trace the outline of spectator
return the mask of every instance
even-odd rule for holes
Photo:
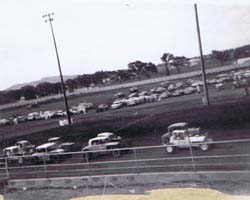
[[[236,76],[234,76],[233,87],[233,89],[236,89],[238,86],[239,88],[240,82],[239,78],[236,74]]]
[[[196,89],[199,95],[201,93],[201,89],[199,84],[198,86],[197,84]]]
[[[215,84],[216,89],[219,91],[223,88],[223,82],[219,82]]]
[[[249,88],[250,84],[250,80],[248,79],[247,78],[246,83],[244,88],[245,92],[244,95],[248,96],[250,93]]]
[[[246,85],[244,89],[245,90],[244,95],[247,96],[249,95],[249,89]]]

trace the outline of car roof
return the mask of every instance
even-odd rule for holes
[[[55,145],[55,143],[51,142],[52,143],[47,143],[37,146],[36,149],[41,149],[50,147]]]
[[[48,141],[51,140],[58,140],[62,138],[58,137],[51,137],[53,138],[49,138]]]
[[[19,147],[15,146],[11,146],[6,148],[3,150],[8,150],[17,149]]]
[[[186,122],[178,122],[180,123],[175,123],[169,126],[168,129],[174,128],[177,127],[184,127],[188,125],[188,123]]]
[[[175,134],[180,133],[185,133],[187,131],[183,130],[175,130],[171,133]]]
[[[19,143],[26,143],[30,141],[26,140],[20,140],[22,141],[17,141],[16,144]]]
[[[101,137],[96,137],[89,140],[89,141],[100,140],[108,138],[108,136],[99,136]]]
[[[76,143],[72,142],[66,142],[64,143],[63,143],[59,146],[70,146]]]
[[[107,137],[113,135],[114,135],[114,133],[108,132],[101,132],[103,133],[99,133],[97,136],[98,138],[101,137]]]
[[[88,145],[90,145],[93,141],[104,140],[108,138],[107,136],[99,136],[101,137],[96,137],[91,139],[88,141]]]

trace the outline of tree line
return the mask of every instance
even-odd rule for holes
[[[87,88],[96,86],[105,85],[116,82],[121,83],[127,81],[134,80],[136,77],[139,81],[142,76],[150,77],[152,74],[157,72],[156,65],[150,62],[148,63],[139,61],[135,61],[128,64],[128,69],[121,70],[107,71],[98,71],[92,74],[85,74],[79,75],[75,78],[71,79],[67,79],[65,82],[65,87],[67,91],[72,92],[79,88]],[[22,98],[26,100],[36,99],[36,98],[48,96],[62,93],[61,83],[59,82],[55,83],[43,82],[35,86],[29,85],[23,87],[19,89],[14,90],[0,91],[0,104],[11,103],[18,101]]]
[[[75,78],[66,80],[65,83],[66,88],[70,93],[79,88],[87,88],[95,86],[105,85],[115,83],[120,83],[133,80],[140,80],[144,78],[149,78],[157,72],[157,68],[155,64],[151,62],[144,62],[137,60],[128,64],[127,69],[110,71],[98,71],[92,74],[85,74],[79,75]],[[28,85],[16,90],[0,91],[0,104],[10,103],[15,102],[19,100],[23,97],[27,100],[34,99],[41,97],[62,93],[61,84],[60,82],[56,83],[42,82],[35,86]],[[250,45],[246,45],[238,48],[224,50],[220,51],[214,50],[208,56],[218,61],[222,65],[229,61],[235,61],[240,58],[250,57]],[[164,53],[160,58],[164,64],[167,77],[170,75],[170,68],[173,67],[176,69],[177,73],[181,73],[181,67],[189,65],[189,59],[184,56],[176,56],[170,53]]]

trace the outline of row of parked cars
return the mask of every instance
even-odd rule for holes
[[[180,82],[172,83],[165,81],[167,82],[162,82],[160,87],[156,87],[151,89],[152,90],[146,90],[140,91],[138,87],[133,87],[129,89],[130,93],[126,98],[126,94],[122,92],[119,92],[114,95],[115,99],[111,105],[111,109],[116,109],[120,108],[124,106],[134,106],[140,104],[153,102],[161,100],[166,98],[173,97],[195,93],[197,90],[194,84],[194,83],[198,84],[198,81],[188,82]]]
[[[119,92],[114,95],[115,101],[110,105],[111,109],[115,109],[120,108],[124,106],[132,106],[144,103],[152,102],[161,100],[166,98],[192,94],[200,91],[200,87],[203,86],[203,81],[195,79],[188,79],[184,81],[173,82],[167,81],[161,82],[161,86],[153,88],[147,91],[146,90],[140,91],[138,87],[133,87],[129,89],[130,94],[127,95],[123,92]],[[245,70],[231,71],[228,73],[223,73],[219,74],[213,78],[206,80],[208,85],[222,84],[226,82],[233,82],[235,87],[242,87],[246,85],[248,80],[250,77],[250,69],[243,69]]]
[[[43,111],[35,112],[31,112],[26,115],[18,116],[13,116],[9,118],[1,119],[0,120],[0,125],[12,125],[22,123],[24,122],[37,120],[57,118],[64,117],[66,116],[66,111],[58,109],[54,109],[54,110]],[[84,113],[85,114],[89,109],[93,108],[93,103],[89,102],[83,102],[85,103],[81,103],[77,106],[73,106],[73,107],[69,109],[69,112],[73,115]]]

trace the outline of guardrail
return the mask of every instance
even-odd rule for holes
[[[39,178],[87,176],[91,176],[113,174],[130,174],[152,172],[185,172],[189,171],[192,172],[206,170],[239,170],[250,170],[250,139],[244,139],[240,140],[232,140],[208,142],[196,143],[197,149],[191,145],[173,154],[168,154],[165,147],[177,145],[165,145],[116,149],[102,150],[83,152],[70,152],[58,154],[44,154],[40,156],[38,160],[34,155],[26,156],[19,156],[8,158],[1,158],[0,167],[0,177],[3,179],[16,179]],[[214,147],[205,152],[200,151],[198,146],[202,144],[214,145]],[[23,158],[24,162],[21,166],[18,163],[18,158]],[[119,151],[122,155],[113,154],[114,151]]]

